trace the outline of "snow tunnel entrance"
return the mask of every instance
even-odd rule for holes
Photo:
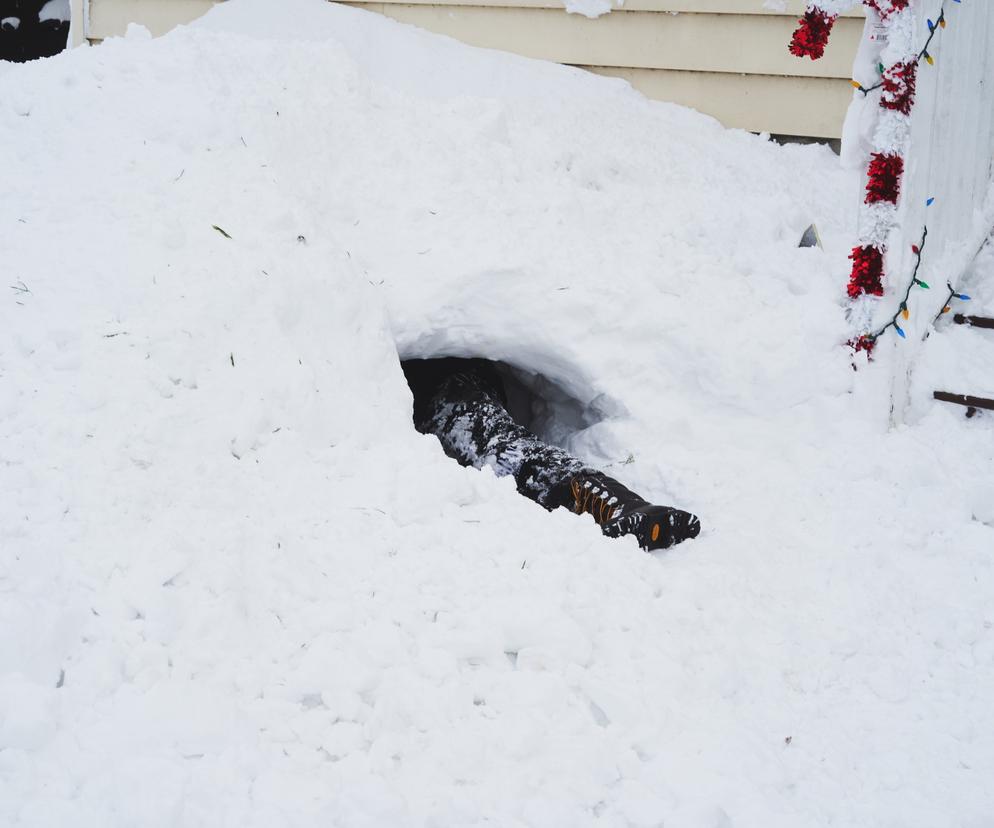
[[[512,476],[518,492],[551,512],[563,506],[578,514],[589,514],[607,537],[633,535],[644,550],[663,549],[700,534],[700,520],[690,513],[667,506],[654,505],[570,451],[573,435],[603,419],[599,398],[588,393],[591,389],[575,382],[572,387],[589,401],[585,403],[548,377],[509,364],[483,359],[443,358],[401,360],[401,365],[414,396],[414,425],[421,433],[434,433],[446,454],[464,466],[489,467],[500,477]],[[569,383],[571,374],[561,374]]]
[[[584,403],[558,383],[540,373],[498,361],[479,358],[442,357],[429,359],[403,359],[401,365],[415,398],[415,409],[445,376],[463,371],[480,373],[495,381],[504,394],[506,410],[515,421],[545,442],[565,448],[571,436],[605,419],[605,411],[597,403]]]

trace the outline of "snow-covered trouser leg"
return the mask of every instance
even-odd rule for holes
[[[570,480],[579,475],[593,471],[563,449],[548,445],[512,419],[488,382],[474,371],[453,374],[441,384],[416,424],[419,431],[433,433],[440,439],[445,453],[462,464],[481,468],[488,465],[499,476],[509,475],[514,478],[519,492],[550,510],[563,506],[571,507],[575,501],[570,490]]]
[[[416,425],[419,431],[434,433],[439,439],[446,454],[463,464],[481,468],[489,465],[499,476],[513,475],[519,492],[550,510],[564,506],[579,514],[589,513],[608,537],[634,535],[644,550],[664,549],[699,534],[700,522],[696,516],[675,508],[650,504],[616,480],[584,464],[562,449],[548,445],[513,420],[502,403],[500,381],[486,369],[471,368],[438,375],[428,382],[418,381],[412,368],[409,380],[414,376]]]

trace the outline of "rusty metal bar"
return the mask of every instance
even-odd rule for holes
[[[979,409],[990,410],[994,411],[994,400],[966,395],[951,394],[947,392],[935,391],[933,395],[936,400],[947,402],[954,404],[963,406],[967,408],[966,416],[971,418],[976,414]]]
[[[956,324],[964,324],[979,328],[994,329],[994,319],[985,317],[962,315],[964,314],[956,314],[953,319]]]

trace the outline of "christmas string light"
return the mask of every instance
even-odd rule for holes
[[[851,301],[849,315],[857,329],[863,328],[864,334],[849,342],[856,349],[871,352],[877,338],[891,326],[899,336],[906,336],[900,320],[908,317],[907,300],[916,283],[913,279],[903,301],[892,319],[880,329],[866,331],[874,314],[873,304],[862,297],[883,296],[887,242],[897,221],[897,207],[907,163],[904,157],[910,138],[911,113],[915,102],[917,75],[921,61],[934,65],[931,50],[937,34],[947,26],[947,0],[940,4],[937,22],[927,19],[928,35],[920,48],[908,40],[912,34],[902,16],[914,13],[905,2],[901,8],[891,6],[886,23],[895,33],[886,53],[893,62],[889,69],[880,63],[881,81],[871,87],[864,87],[856,81],[852,84],[866,96],[875,89],[882,89],[878,102],[880,123],[874,135],[875,146],[867,168],[865,204],[860,221],[860,242],[849,255],[853,262],[847,293]],[[934,203],[934,196],[926,200],[926,208]],[[918,258],[915,279],[921,263],[920,253]]]
[[[855,79],[851,81],[852,86],[863,93],[864,97],[876,89],[884,88],[885,92],[890,94],[890,104],[881,104],[908,114],[913,101],[917,68],[923,59],[930,65],[934,65],[934,58],[928,51],[936,34],[947,25],[945,14],[945,2],[943,2],[937,22],[927,19],[929,34],[925,44],[914,59],[891,67],[887,69],[881,63],[877,66],[882,79],[871,86],[865,86]]]
[[[904,156],[910,141],[911,113],[914,106],[919,67],[922,61],[929,65],[936,63],[931,51],[938,33],[947,27],[947,3],[962,0],[942,0],[936,21],[927,19],[928,35],[920,49],[913,43],[909,15],[914,15],[910,0],[863,0],[864,5],[891,34],[884,52],[891,66],[879,62],[880,81],[868,87],[853,79],[852,85],[866,97],[874,90],[882,90],[877,104],[880,111],[867,170],[864,206],[861,212],[859,241],[850,254],[852,266],[847,292],[850,299],[848,314],[855,327],[864,331],[849,343],[856,351],[865,350],[871,352],[876,340],[892,326],[899,337],[907,337],[900,323],[911,315],[907,305],[912,289],[927,286],[918,276],[926,230],[921,245],[912,245],[917,259],[912,280],[894,316],[881,328],[874,330],[870,324],[875,308],[874,297],[883,297],[887,244],[897,222],[897,208],[907,164]],[[836,19],[854,5],[858,0],[811,0],[789,47],[793,54],[815,60],[821,58]],[[960,295],[951,288],[943,308]],[[925,206],[932,206],[935,198],[929,198]]]
[[[855,352],[864,351],[871,355],[877,340],[892,327],[900,338],[906,339],[907,335],[899,322],[911,319],[908,304],[911,294],[915,287],[928,290],[930,285],[918,277],[921,265],[929,229],[925,226],[919,244],[912,245],[912,251],[917,259],[904,295],[891,319],[874,332],[861,335],[849,343]],[[938,314],[933,318],[933,323],[951,310],[951,303],[953,299],[969,301],[971,297],[960,292],[947,282],[948,293]]]
[[[970,301],[971,297],[966,294],[960,293],[947,280],[947,287],[949,292],[941,309],[932,320],[933,324],[939,320],[944,315],[948,313],[952,310],[951,303],[953,299],[957,299],[961,301]]]
[[[898,335],[902,338],[906,338],[906,332],[899,326],[898,319],[908,320],[911,316],[907,305],[912,291],[916,286],[927,290],[931,287],[918,277],[928,232],[927,225],[923,230],[922,238],[919,244],[911,246],[916,259],[911,279],[896,312],[889,321],[874,333],[869,336],[875,341],[889,328],[893,327]]]
[[[869,229],[864,232],[863,243],[853,248],[850,257],[853,262],[847,293],[851,300],[857,300],[864,295],[882,296],[886,249],[885,242],[889,224],[893,222],[906,163],[896,144],[882,145],[871,154],[867,172],[865,204],[892,208],[867,217]],[[854,85],[866,94],[872,89],[883,88],[878,106],[904,121],[898,128],[898,134],[907,133],[907,122],[914,103],[918,64],[925,55],[931,56],[928,50],[937,31],[946,25],[944,1],[939,13],[939,25],[929,22],[930,34],[924,47],[918,51],[916,58],[900,60],[888,69],[880,64],[882,80],[875,87],[866,88],[854,81]],[[908,2],[892,2],[885,8],[880,5],[883,0],[867,2],[885,20],[908,9]]]

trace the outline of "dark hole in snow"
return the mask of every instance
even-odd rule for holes
[[[560,383],[538,372],[494,360],[438,357],[431,359],[408,359],[401,362],[410,384],[418,369],[435,368],[444,372],[457,372],[461,369],[484,365],[495,370],[501,381],[507,398],[507,410],[514,420],[547,443],[563,446],[570,436],[603,420],[608,413],[606,401],[598,399],[585,403],[572,394]],[[418,394],[418,389],[412,383],[412,392]]]

